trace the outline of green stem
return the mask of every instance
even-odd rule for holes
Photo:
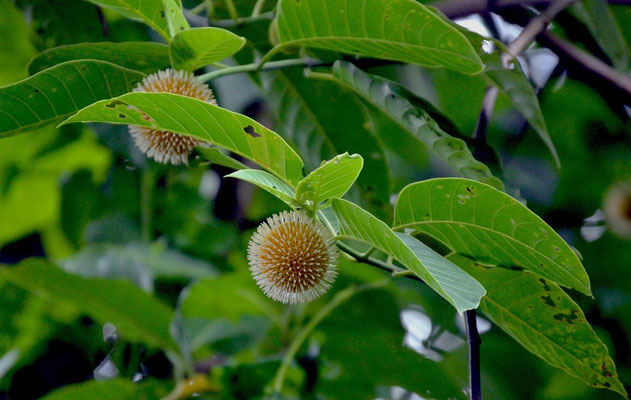
[[[268,12],[262,13],[256,16],[252,16],[235,19],[225,20],[214,20],[210,21],[209,25],[214,27],[229,28],[244,24],[251,23],[263,20],[271,20],[274,18],[274,14],[273,10]]]
[[[199,76],[198,79],[203,82],[207,82],[216,78],[237,73],[252,72],[259,69],[259,63],[252,63],[243,65],[219,69]],[[268,70],[303,65],[314,66],[323,63],[319,61],[311,59],[300,59],[291,59],[268,62],[262,68],[262,70]]]
[[[143,240],[148,242],[153,239],[153,195],[157,172],[155,166],[149,165],[146,170],[143,171],[141,175],[140,200],[142,229],[142,236]]]
[[[264,5],[265,1],[266,0],[257,0],[254,7],[252,12],[251,17],[255,17],[259,16]]]
[[[226,7],[231,18],[232,19],[236,22],[239,18],[239,16],[235,5],[233,0],[225,0],[226,4]]]

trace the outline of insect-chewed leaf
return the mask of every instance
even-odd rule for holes
[[[165,15],[167,20],[167,24],[170,36],[172,37],[181,32],[191,28],[183,14],[181,4],[179,0],[162,0],[165,12]]]
[[[464,271],[413,237],[402,233],[395,233],[383,222],[353,203],[340,199],[333,199],[332,204],[333,209],[339,220],[340,236],[350,239],[358,240],[369,244],[391,256],[404,265],[422,279],[433,289],[454,306],[459,313],[471,309],[477,308],[481,298],[485,293],[484,287]]]
[[[29,62],[28,70],[31,75],[64,62],[76,60],[95,60],[106,61],[129,69],[146,73],[152,73],[158,70],[170,67],[169,52],[169,46],[160,43],[146,42],[123,42],[117,43],[107,42],[99,43],[83,43],[61,46],[46,50],[36,56]]]
[[[626,396],[624,388],[618,379],[615,366],[607,351],[606,347],[593,330],[578,306],[558,285],[526,271],[516,271],[498,267],[484,267],[463,256],[454,255],[447,257],[481,282],[487,290],[487,295],[481,300],[480,309],[496,324],[526,348],[552,365],[559,368],[597,388],[608,388]]]
[[[398,93],[404,91],[394,82],[364,72],[350,63],[342,61],[336,61],[332,70],[332,76],[337,81],[349,87],[390,120],[394,122],[401,130],[394,129],[387,134],[411,135],[425,144],[435,153],[446,161],[460,174],[465,177],[481,181],[499,189],[504,189],[501,181],[492,175],[488,167],[475,159],[464,141],[454,137],[445,132],[427,112],[411,103],[411,101]]]
[[[193,70],[222,60],[232,55],[242,48],[245,43],[245,39],[236,35],[231,32],[220,28],[207,27],[205,28],[195,28],[182,31],[175,35],[170,44],[170,55],[174,68],[179,69]]]
[[[428,234],[460,254],[485,263],[532,271],[563,286],[573,288],[587,294],[591,294],[589,279],[577,255],[563,239],[539,217],[519,202],[506,194],[485,184],[461,178],[439,178],[411,184],[405,187],[399,195],[395,208],[395,229],[409,228]]]
[[[345,153],[335,157],[330,160],[325,162],[299,182],[296,195],[299,201],[310,201],[315,205],[331,198],[340,198],[348,191],[360,174],[363,164],[363,160],[361,156],[356,154],[352,155]]]
[[[267,191],[281,200],[290,205],[295,205],[295,192],[293,188],[286,183],[265,171],[250,169],[243,169],[225,176],[239,179],[253,184]]]
[[[167,40],[170,38],[168,31],[168,26],[164,7],[163,0],[86,0],[93,3],[113,10],[131,19],[140,19],[154,29]]]
[[[0,88],[0,137],[7,136],[23,131],[40,127],[60,120],[95,102],[123,94],[132,90],[134,84],[142,79],[146,75],[104,61],[81,60],[70,61],[40,72],[31,77],[11,85]]]
[[[255,162],[291,185],[296,185],[302,177],[303,162],[295,152],[280,136],[248,117],[193,98],[174,94],[145,92],[146,93],[129,93],[119,97],[97,102],[85,108],[62,123],[65,124],[75,122],[101,122],[142,126],[195,137],[231,151]]]
[[[431,67],[446,67],[463,73],[474,74],[482,72],[483,63],[465,36],[437,15],[415,0],[393,0],[389,1],[377,0],[280,0],[278,8],[277,22],[280,39],[280,47],[290,45],[307,46],[377,58],[414,63]]]

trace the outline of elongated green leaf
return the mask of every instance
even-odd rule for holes
[[[360,154],[364,160],[364,167],[357,181],[358,185],[367,197],[375,198],[382,202],[388,202],[391,183],[385,154],[380,142],[368,128],[369,116],[365,107],[355,94],[347,90],[341,90],[337,84],[321,80],[305,79],[301,67],[263,74],[263,86],[271,106],[279,117],[281,124],[280,132],[289,140],[294,143],[310,169],[315,169],[320,166],[322,160],[328,160],[339,154],[346,152]],[[344,118],[340,118],[336,113],[331,113],[335,109],[344,109]]]
[[[231,32],[220,28],[207,27],[189,29],[178,33],[172,40],[170,46],[170,55],[174,68],[179,69],[193,70],[222,60],[232,55],[241,49],[245,43],[245,39],[236,35]]]
[[[167,93],[129,93],[119,97],[98,102],[83,109],[62,123],[83,122],[102,122],[145,126],[195,137],[231,151],[255,162],[294,186],[302,177],[303,162],[290,146],[278,135],[250,118],[193,98]]]
[[[359,175],[363,166],[363,158],[357,154],[351,155],[344,153],[324,163],[305,177],[298,185],[296,195],[299,201],[309,201],[316,205],[323,201],[333,198],[340,198],[349,190]]]
[[[163,384],[157,381],[147,381],[135,382],[121,378],[116,378],[104,381],[98,381],[94,380],[66,386],[56,390],[41,398],[41,400],[100,400],[104,399],[113,400],[153,400],[165,396],[168,392]]]
[[[238,161],[226,154],[216,147],[200,147],[202,146],[196,148],[196,150],[200,155],[200,156],[209,161],[213,164],[224,166],[236,170],[247,169],[248,167],[244,164]]]
[[[593,37],[598,43],[601,48],[611,60],[616,69],[625,72],[629,69],[629,49],[619,25],[607,1],[601,0],[584,0],[575,4],[572,8],[577,12],[577,16],[583,21],[590,31]]]
[[[180,32],[191,28],[188,22],[184,16],[182,8],[179,0],[162,0],[163,2],[165,12],[167,21],[167,24],[171,38]]]
[[[265,171],[250,169],[243,169],[225,176],[227,177],[236,178],[253,184],[267,191],[281,200],[290,205],[295,204],[294,197],[295,199],[295,192],[293,188],[286,183]]]
[[[533,87],[525,76],[520,66],[518,61],[513,61],[513,68],[504,68],[501,64],[499,56],[491,56],[484,57],[486,65],[484,72],[486,76],[490,79],[491,83],[502,91],[507,94],[515,108],[521,113],[548,148],[552,155],[556,165],[560,168],[560,160],[547,128],[539,103],[537,96]]]
[[[459,313],[478,307],[480,299],[485,293],[484,287],[461,269],[413,237],[402,233],[395,233],[386,224],[359,207],[352,203],[341,199],[333,199],[332,207],[340,222],[340,236],[361,241],[369,244],[391,256],[408,268],[456,308]]]
[[[402,90],[397,84],[380,77],[367,74],[350,63],[336,60],[332,70],[334,79],[341,84],[353,90],[390,120],[396,124],[401,130],[393,129],[389,134],[411,135],[421,141],[452,166],[462,176],[483,182],[499,189],[504,189],[501,181],[492,175],[488,167],[475,159],[464,141],[454,137],[445,132],[427,112],[415,106],[405,97],[399,94]]]
[[[390,1],[376,0],[280,0],[277,17],[280,46],[306,46],[325,49],[377,58],[414,63],[430,67],[446,67],[463,73],[474,74],[481,72],[483,67],[481,60],[471,45],[462,34],[420,3],[412,0],[394,0]]]
[[[169,55],[169,47],[163,44],[150,42],[124,42],[118,43],[102,42],[100,43],[82,43],[57,47],[46,50],[34,57],[29,63],[28,68],[29,74],[33,75],[43,70],[64,62],[83,59],[106,61],[133,70],[149,73],[168,68],[170,64]]]
[[[589,279],[577,255],[563,239],[540,218],[526,207],[506,194],[479,182],[458,178],[443,178],[414,183],[405,187],[399,195],[395,208],[395,229],[411,228],[432,236],[456,252],[484,263],[533,271],[545,278],[587,294],[591,294]]]
[[[129,18],[141,20],[150,26],[166,39],[170,39],[165,9],[164,10],[163,0],[85,0],[90,2],[113,10]]]
[[[606,347],[592,329],[578,305],[556,284],[526,271],[516,271],[498,267],[484,267],[467,258],[457,255],[453,255],[448,257],[483,284],[487,290],[487,295],[481,300],[480,309],[496,324],[526,348],[552,365],[583,380],[589,385],[599,388],[608,388],[626,396],[624,388],[618,379],[615,366],[607,351]]]
[[[107,62],[83,60],[67,62],[41,72],[31,77],[11,85],[0,88],[0,137],[11,135],[23,131],[40,127],[60,120],[74,113],[82,108],[99,100],[116,96],[131,91],[134,84],[143,78],[144,74],[123,68]]]
[[[173,315],[172,311],[165,305],[128,281],[100,279],[89,279],[64,272],[55,265],[41,260],[29,259],[14,267],[6,267],[0,270],[0,276],[29,291],[62,302],[72,305],[102,324],[109,322],[115,325],[117,329],[127,340],[140,342],[163,348],[174,348],[174,343],[169,333],[169,328]]]

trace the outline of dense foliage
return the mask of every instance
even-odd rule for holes
[[[0,319],[0,399],[325,399],[478,399],[478,374],[485,399],[601,399],[626,397],[631,381],[631,284],[628,261],[631,257],[631,78],[628,43],[631,39],[631,8],[617,1],[481,2],[394,0],[51,0],[0,0]],[[482,337],[480,367],[476,366],[476,328]],[[309,263],[300,264],[299,255],[313,250]],[[272,253],[262,257],[270,232]]]

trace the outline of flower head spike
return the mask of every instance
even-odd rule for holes
[[[248,249],[248,258],[253,276],[259,286],[267,296],[277,301],[292,304],[311,301],[327,291],[337,276],[337,260],[339,253],[328,228],[301,211],[284,211],[269,218],[261,224],[251,238]]]
[[[617,235],[622,238],[631,239],[631,182],[621,182],[612,187],[608,192],[604,200],[603,209],[609,228]]]
[[[148,156],[162,163],[171,163],[175,165],[188,162],[188,156],[195,146],[203,145],[203,142],[191,137],[167,131],[157,130],[149,127],[133,126],[129,125],[129,131],[139,149]],[[186,71],[176,71],[172,69],[168,69],[147,76],[133,91],[138,92],[166,92],[195,98],[211,104],[216,104],[212,90],[205,84],[196,79],[194,75]]]

